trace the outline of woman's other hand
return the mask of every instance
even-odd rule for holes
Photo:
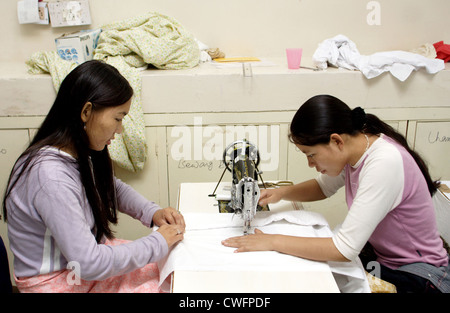
[[[163,236],[167,243],[169,248],[178,242],[184,239],[184,227],[182,231],[178,225],[176,225],[164,224],[159,227],[157,231]]]
[[[163,209],[156,211],[153,217],[153,223],[159,227],[157,231],[161,233],[165,239],[167,243],[169,248],[176,243],[184,239],[185,226],[185,222],[183,217],[180,212],[170,207],[168,207]]]
[[[254,234],[229,238],[222,241],[223,246],[238,248],[234,251],[237,252],[262,251],[269,251],[273,249],[271,240],[273,236],[264,233],[260,230],[256,228]]]

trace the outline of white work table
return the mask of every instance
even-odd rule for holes
[[[213,192],[216,183],[182,183],[179,189],[178,208],[185,218],[188,225],[184,240],[177,246],[170,252],[167,263],[174,262],[171,277],[171,291],[175,293],[245,293],[259,293],[263,292],[274,293],[300,292],[317,293],[334,293],[341,292],[329,264],[325,262],[316,262],[286,255],[271,251],[259,252],[233,253],[234,248],[225,247],[220,244],[220,239],[230,228],[215,228],[216,222],[212,222],[208,235],[204,237],[201,232],[189,231],[189,223],[194,222],[193,218],[207,216],[225,218],[231,217],[233,213],[219,213],[216,198],[207,196]],[[270,216],[284,214],[290,214],[295,210],[297,215],[305,212],[306,216],[317,213],[303,211],[301,205],[285,201],[270,205],[270,213],[264,212],[264,216]],[[330,232],[327,224],[323,226],[297,226],[313,233],[319,233],[317,229],[321,229],[321,234]],[[226,191],[230,184],[221,183],[216,194]],[[239,227],[234,227],[230,232],[240,235],[243,229]],[[236,214],[232,219],[236,226],[242,221]],[[191,259],[199,261],[200,265],[195,264],[190,267],[183,262],[192,263]],[[172,253],[178,253],[175,261],[170,259]],[[360,271],[355,263],[353,270]],[[163,268],[161,275],[166,275]],[[289,228],[287,224],[281,226]],[[186,251],[181,254],[180,250]]]

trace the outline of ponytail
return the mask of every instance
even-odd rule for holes
[[[414,159],[416,163],[420,169],[427,183],[428,189],[431,195],[435,193],[440,184],[439,181],[433,181],[430,174],[426,163],[418,153],[409,147],[408,143],[405,137],[399,133],[392,127],[386,123],[382,121],[376,116],[372,114],[366,114],[366,118],[367,122],[362,132],[378,135],[382,133],[391,138],[404,147],[407,151]]]

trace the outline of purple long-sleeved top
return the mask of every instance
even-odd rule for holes
[[[123,274],[157,261],[168,253],[168,246],[163,236],[157,231],[129,243],[113,246],[97,243],[95,239],[95,227],[93,214],[81,182],[78,166],[70,155],[54,148],[40,150],[37,162],[27,174],[21,177],[6,202],[8,213],[8,234],[11,249],[14,255],[14,272],[16,277],[27,277],[54,272],[66,268],[68,262],[78,261],[81,278],[87,280],[101,280],[114,276]],[[161,208],[115,177],[115,183],[119,210],[142,222],[145,226],[150,226],[155,212]],[[20,160],[17,166],[21,166]]]

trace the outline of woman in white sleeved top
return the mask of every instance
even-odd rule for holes
[[[130,108],[133,91],[126,79],[113,67],[100,61],[88,61],[78,66],[68,74],[61,85],[54,103],[40,128],[29,146],[17,161],[12,171],[3,202],[4,216],[7,222],[10,247],[14,255],[14,275],[18,289],[22,292],[159,292],[159,274],[156,262],[165,256],[171,246],[182,239],[185,227],[183,217],[173,208],[163,208],[146,199],[129,186],[113,176],[113,166],[107,148],[116,133],[122,133],[122,122]],[[114,238],[111,224],[116,224],[118,211],[128,214],[149,227],[156,225],[161,227],[145,236],[133,241],[125,241]]]
[[[307,238],[265,234],[256,229],[254,235],[230,238],[223,241],[224,245],[238,248],[236,252],[260,250],[273,250],[309,259],[325,261],[347,261],[356,259],[367,243],[373,248],[374,260],[380,264],[381,278],[396,285],[398,292],[450,292],[450,273],[449,258],[437,229],[432,196],[438,185],[430,177],[426,164],[417,153],[410,149],[404,137],[374,115],[365,113],[361,107],[351,109],[339,99],[328,95],[318,95],[306,101],[295,114],[290,127],[290,139],[307,157],[308,165],[315,168],[320,173],[317,178],[291,186],[261,191],[260,205],[277,202],[282,199],[296,201],[313,201],[332,196],[339,188],[345,187],[346,199],[349,211],[342,225],[332,238]],[[363,263],[373,260],[362,258]]]

